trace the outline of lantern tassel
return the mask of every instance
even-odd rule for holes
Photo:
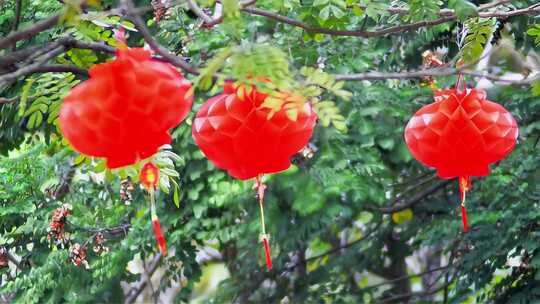
[[[150,196],[150,205],[151,219],[159,250],[163,256],[167,255],[166,241],[162,232],[160,222],[156,212],[155,201],[155,192],[158,184],[159,178],[159,169],[151,162],[145,164],[141,170],[140,175],[140,181],[143,187],[146,189]]]
[[[472,185],[470,181],[470,179],[467,175],[467,177],[459,177],[459,186],[461,201],[461,213],[462,217],[463,229],[465,233],[468,232],[468,221],[466,209],[465,204],[466,198],[466,194],[468,190],[472,189]]]
[[[265,254],[266,258],[267,269],[270,270],[272,269],[272,259],[271,257],[269,243],[267,238],[265,237],[264,236],[263,241],[265,250]]]
[[[262,235],[261,235],[265,250],[266,264],[268,270],[272,270],[272,261],[270,251],[269,241],[269,237],[266,233],[265,225],[264,212],[264,205],[263,207],[264,200],[264,196],[266,187],[261,180],[261,176],[257,176],[256,180],[256,184],[254,188],[256,188],[260,210],[260,216]]]
[[[156,213],[155,201],[154,194],[154,189],[150,189],[150,199],[151,203],[150,207],[151,211],[151,219],[159,250],[163,256],[167,256],[167,250],[166,241],[161,229],[161,227],[159,219]]]

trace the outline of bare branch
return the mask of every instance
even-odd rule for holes
[[[399,300],[407,299],[435,294],[443,290],[449,286],[453,283],[453,279],[451,282],[445,283],[434,289],[428,291],[420,292],[413,292],[395,295],[390,297],[381,299],[379,303],[399,303]]]
[[[102,52],[107,53],[114,54],[116,50],[116,48],[102,43],[95,42],[91,43],[79,41],[73,38],[69,37],[63,37],[59,39],[58,38],[58,43],[63,44],[66,48],[71,49],[69,48],[87,49],[92,50],[96,52]]]
[[[455,75],[460,73],[466,75],[478,77],[484,77],[490,80],[511,84],[520,85],[527,85],[537,81],[540,77],[540,75],[519,80],[513,79],[509,79],[498,76],[475,71],[444,67],[445,68],[437,68],[414,71],[402,72],[375,72],[377,71],[352,74],[339,74],[335,75],[336,80],[351,81],[374,80],[401,79],[415,79],[430,76],[446,76]]]
[[[394,26],[375,31],[342,30],[332,30],[334,29],[315,27],[310,25],[299,20],[280,15],[272,12],[256,8],[245,8],[241,10],[250,14],[265,17],[273,20],[295,26],[303,29],[307,32],[314,33],[321,33],[336,36],[347,36],[369,38],[386,35],[387,34],[408,31],[428,26],[432,26],[448,22],[456,19],[455,15],[442,17],[438,19],[422,21],[410,24]]]
[[[100,233],[110,236],[119,236],[121,235],[126,236],[130,230],[131,226],[130,224],[122,224],[118,226],[109,228],[93,228],[77,227],[70,223],[69,226],[76,230],[80,230],[93,233],[95,234]]]
[[[124,303],[129,304],[134,303],[139,295],[144,289],[147,285],[153,274],[157,269],[162,259],[161,253],[157,253],[149,263],[148,272],[147,276],[140,276],[142,277],[140,281],[136,283],[136,284],[133,288],[129,290],[125,297]]]
[[[423,190],[418,192],[411,196],[408,200],[404,201],[401,199],[399,199],[395,202],[385,207],[380,207],[372,205],[365,206],[365,209],[372,211],[380,212],[386,214],[402,211],[403,210],[409,208],[418,203],[426,197],[430,195],[443,188],[452,182],[452,180],[443,180],[435,183]]]
[[[422,272],[409,275],[400,277],[394,279],[383,281],[383,282],[364,287],[364,289],[370,289],[385,285],[392,284],[396,282],[397,282],[415,277],[419,277],[430,273],[436,272],[450,268],[453,264],[449,264],[445,266],[442,266],[427,270]]]
[[[3,57],[0,57],[0,67],[3,70],[9,68],[9,66],[17,62],[24,61],[30,56],[37,53],[42,52],[42,50],[52,44],[52,43],[44,45],[37,45],[25,47],[25,48],[20,50],[3,55]]]
[[[215,16],[212,17],[212,22],[208,22],[204,24],[209,27],[210,27],[220,23],[223,21],[223,17],[221,4],[217,5],[217,3],[216,2],[216,7]],[[256,3],[256,0],[247,0],[249,1],[241,2],[240,5],[240,9],[242,10]]]
[[[206,14],[204,12],[196,3],[194,0],[186,0],[187,3],[190,10],[194,13],[200,18],[204,21],[204,23],[210,24],[214,22],[214,19]]]
[[[157,42],[152,36],[144,21],[135,11],[135,9],[131,0],[122,0],[121,3],[127,14],[138,30],[143,37],[146,42],[156,53],[160,55],[166,60],[175,66],[180,68],[184,70],[189,73],[197,75],[200,73],[197,68],[191,66],[185,61],[179,57],[171,53],[166,49],[157,43]]]
[[[11,83],[20,77],[36,73],[59,72],[67,72],[77,74],[83,76],[88,76],[87,70],[71,65],[56,64],[46,65],[45,66],[43,62],[39,62],[20,69],[12,73],[7,74],[0,77],[0,86]]]
[[[496,1],[489,3],[483,4],[479,6],[479,10],[487,10],[491,8],[492,8],[509,3],[511,3],[511,0],[498,0],[500,1]]]
[[[12,32],[16,32],[18,29],[20,23],[22,12],[22,0],[18,0],[16,1],[15,16],[15,20],[13,25]],[[13,50],[17,49],[16,48],[16,43],[14,43],[12,47]]]
[[[58,14],[36,23],[32,26],[28,28],[15,32],[13,32],[8,35],[0,40],[0,49],[6,48],[12,45],[18,41],[25,39],[28,39],[39,33],[48,29],[56,25],[60,19],[60,15]]]
[[[381,224],[381,222],[380,222],[366,234],[362,237],[358,239],[345,244],[345,245],[335,247],[327,251],[315,256],[306,259],[302,261],[302,260],[288,267],[287,266],[287,270],[292,270],[297,267],[301,264],[311,261],[319,259],[328,255],[334,254],[342,250],[350,247],[368,239],[369,237],[373,235],[373,233],[377,231]]]
[[[56,46],[55,48],[45,54],[39,54],[43,57],[41,59],[32,64],[16,70],[16,71],[6,74],[2,75],[0,78],[0,87],[5,84],[8,84],[14,81],[19,77],[38,72],[41,66],[45,64],[49,60],[57,56],[65,51],[65,48],[62,46]]]
[[[424,27],[428,27],[457,20],[457,15],[452,11],[445,11],[445,14],[441,18],[433,20],[426,20],[410,24],[393,26],[373,31],[349,30],[336,30],[325,28],[315,27],[302,21],[257,8],[251,8],[247,7],[242,9],[242,11],[254,15],[262,16],[275,21],[280,22],[301,28],[310,33],[321,33],[336,36],[347,36],[369,38],[387,35],[388,34],[404,32],[418,29]],[[540,7],[536,4],[523,9],[514,10],[506,12],[479,12],[479,17],[487,18],[492,17],[503,19],[519,15],[536,15],[540,13]]]
[[[20,270],[22,270],[21,264],[19,260],[9,252],[7,248],[3,246],[0,246],[0,255],[2,255],[5,257],[11,262]]]

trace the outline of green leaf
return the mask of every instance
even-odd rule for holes
[[[352,10],[354,15],[358,16],[362,16],[364,14],[364,10],[359,6],[355,5],[356,6],[353,6]]]
[[[311,5],[316,6],[327,6],[330,2],[330,0],[314,0],[313,4]]]
[[[532,85],[532,87],[531,91],[534,96],[540,96],[540,80],[535,81]]]
[[[180,208],[179,188],[176,182],[174,182],[173,200],[174,203],[177,208]]]
[[[167,168],[160,168],[160,172],[167,176],[172,177],[179,177],[179,173],[175,170]]]
[[[327,20],[329,18],[330,14],[330,10],[331,6],[329,5],[321,9],[321,11],[319,13],[319,17],[323,20]]]
[[[478,18],[474,18],[468,20],[465,24],[468,29],[468,33],[465,39],[465,44],[462,49],[463,59],[465,63],[473,63],[477,61],[481,56],[483,52],[485,44],[486,44],[491,36],[495,26],[496,20],[495,18],[484,19]]]
[[[530,36],[536,37],[535,38],[535,44],[538,46],[540,46],[540,24],[535,24],[534,26],[527,30],[527,34]]]
[[[41,112],[37,111],[35,112],[34,112],[30,115],[27,123],[27,127],[30,129],[32,129],[36,128],[40,126],[42,121],[43,121],[43,115]]]

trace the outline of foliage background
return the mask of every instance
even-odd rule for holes
[[[13,61],[11,55],[39,48],[45,57],[50,43],[67,38],[114,48],[113,28],[125,27],[131,46],[143,46],[144,40],[133,17],[116,8],[123,4],[108,0],[90,1],[81,7],[77,1],[24,0],[0,2],[0,38],[60,13],[62,22],[0,51],[0,233],[0,244],[10,265],[0,269],[0,301],[20,303],[156,301],[228,303],[401,303],[406,302],[487,303],[532,303],[540,300],[540,213],[537,209],[540,196],[540,98],[540,85],[520,80],[525,75],[532,77],[540,70],[538,8],[533,1],[501,1],[487,8],[484,2],[421,0],[400,1],[286,0],[259,1],[248,6],[233,0],[222,0],[223,23],[206,26],[190,2],[157,1],[141,14],[153,37],[165,48],[195,67],[203,67],[201,76],[185,74],[197,84],[195,111],[205,99],[221,91],[211,80],[214,73],[241,78],[250,75],[272,75],[279,87],[290,87],[311,96],[324,114],[311,142],[316,149],[312,158],[297,157],[289,171],[267,177],[266,213],[275,269],[266,272],[259,236],[258,209],[250,183],[236,181],[211,165],[192,142],[190,119],[171,132],[175,142],[156,157],[163,174],[157,207],[171,252],[165,259],[157,253],[144,192],[135,186],[131,205],[120,201],[120,181],[131,175],[136,183],[136,167],[109,172],[99,160],[80,157],[63,142],[55,121],[64,94],[86,76],[76,73],[53,72],[17,75],[8,81],[20,69],[35,62],[29,51],[22,59]],[[406,73],[422,68],[422,52],[439,49],[441,59],[451,65],[462,57],[471,70],[480,69],[495,77],[516,77],[515,81],[497,82],[494,78],[466,76],[470,86],[478,83],[487,89],[489,99],[498,101],[516,117],[521,128],[517,147],[511,155],[493,167],[491,176],[473,179],[474,191],[467,197],[472,231],[463,235],[459,218],[457,181],[438,181],[433,172],[412,159],[402,139],[404,124],[417,109],[433,100],[425,79]],[[45,63],[68,65],[83,69],[111,58],[111,54],[100,49],[74,47],[46,59]],[[69,241],[62,246],[47,239],[52,212],[66,203],[73,207],[66,224]],[[438,24],[369,37],[334,34],[341,31],[371,32],[443,18],[449,9],[458,17]],[[77,267],[68,261],[74,243],[88,245],[88,267]],[[439,88],[453,85],[455,70],[434,70]],[[104,233],[109,252],[93,253],[92,247],[96,233]],[[265,17],[261,10],[303,22],[300,28]],[[196,3],[210,19],[215,2],[208,0]],[[333,84],[309,95],[305,86],[311,82]],[[463,26],[469,29],[460,51],[456,42]],[[530,13],[495,17],[530,7]],[[223,59],[232,47],[238,56]],[[478,11],[496,16],[477,19]],[[348,80],[342,89],[334,78]],[[217,288],[212,277],[224,277]],[[304,67],[324,69],[323,75]],[[144,1],[136,1],[137,8],[149,5]],[[18,19],[16,3],[23,5]],[[373,80],[371,71],[383,75]],[[402,72],[398,77],[389,77],[391,72]],[[163,13],[158,23],[153,16]],[[332,36],[319,29],[331,29]]]

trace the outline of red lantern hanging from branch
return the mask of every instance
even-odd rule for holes
[[[156,153],[160,146],[170,143],[172,139],[168,131],[184,120],[191,108],[193,97],[192,85],[172,65],[152,59],[150,52],[141,48],[126,48],[125,43],[125,35],[123,31],[118,31],[117,39],[122,48],[117,49],[116,58],[109,62],[93,66],[89,72],[90,78],[74,88],[64,100],[60,112],[60,128],[63,135],[76,150],[85,155],[106,158],[106,164],[109,169],[131,165]],[[155,192],[159,179],[159,169],[151,163],[146,163],[140,173],[141,183],[150,195],[150,208],[153,227],[161,253],[166,256],[166,244],[156,212],[155,203]]]
[[[459,77],[455,88],[434,91],[434,102],[423,107],[415,113],[406,126],[404,136],[409,149],[414,157],[423,164],[436,169],[438,177],[446,179],[458,178],[461,197],[461,207],[464,232],[468,230],[467,216],[465,208],[466,191],[471,189],[470,176],[486,176],[490,173],[489,165],[500,160],[509,154],[515,145],[518,134],[518,127],[516,121],[508,111],[499,104],[486,100],[486,94],[483,90],[466,88],[460,91]]]
[[[172,65],[152,59],[150,52],[141,48],[119,48],[116,53],[117,57],[112,61],[94,66],[89,70],[90,78],[74,88],[64,100],[60,112],[60,130],[76,151],[89,156],[107,158],[107,168],[116,168],[133,164],[156,153],[159,147],[172,141],[168,130],[176,126],[185,119],[192,105],[193,93],[191,83],[182,76]]]
[[[225,170],[232,176],[241,180],[255,178],[261,213],[262,238],[265,249],[268,269],[272,267],[269,249],[268,236],[265,231],[263,202],[265,186],[261,182],[262,174],[281,172],[290,166],[290,157],[302,149],[308,142],[311,137],[317,117],[310,104],[306,102],[302,109],[293,109],[295,115],[286,112],[292,109],[285,103],[279,111],[273,112],[262,104],[270,96],[261,92],[255,87],[235,86],[229,82],[225,84],[223,94],[211,98],[200,108],[193,123],[192,134],[196,144],[213,164],[217,167]],[[290,94],[280,93],[285,100],[299,98]]]

